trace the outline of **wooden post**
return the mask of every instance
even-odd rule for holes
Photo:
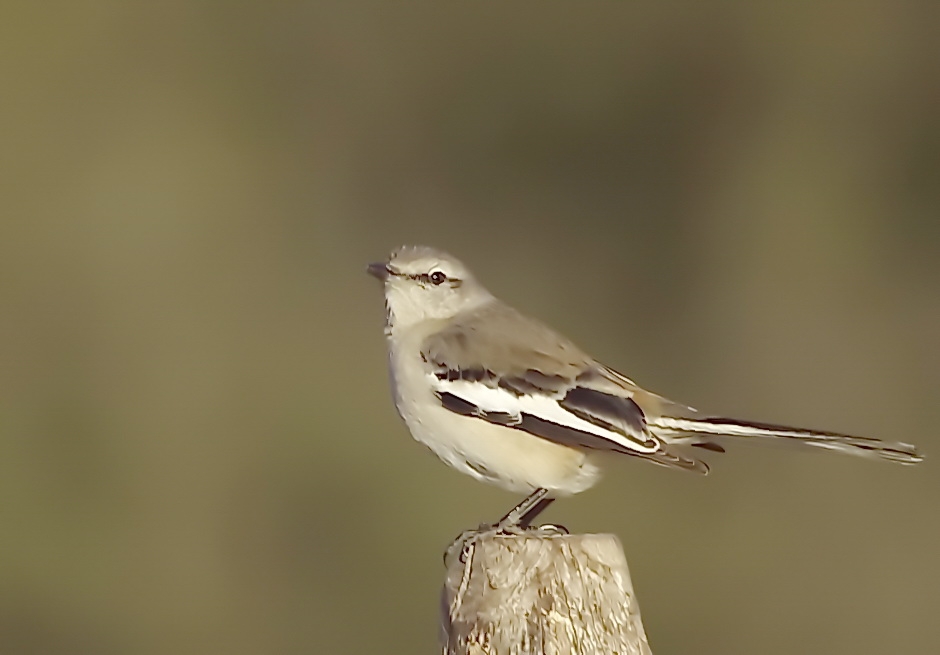
[[[450,556],[442,597],[442,652],[446,655],[517,655],[594,654],[651,655],[622,547],[614,535],[602,534],[539,536],[514,536],[485,533],[469,541],[464,551],[464,560]]]

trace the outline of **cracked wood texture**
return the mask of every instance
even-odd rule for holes
[[[549,536],[516,536],[485,534],[478,537],[467,546],[465,563],[455,557],[449,562],[442,597],[442,652],[446,655],[517,655],[594,654],[651,655],[622,547],[615,536],[608,534]]]

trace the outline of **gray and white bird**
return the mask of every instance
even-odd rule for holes
[[[723,453],[722,438],[772,439],[905,464],[923,460],[913,445],[829,432],[710,416],[645,390],[630,379],[591,357],[568,339],[491,295],[458,259],[429,247],[405,246],[393,251],[386,262],[370,264],[367,271],[384,282],[389,373],[395,406],[414,438],[428,447],[448,465],[477,479],[529,495],[496,525],[504,530],[525,526],[556,497],[580,493],[599,481],[599,452],[625,453],[663,466],[706,474],[709,467],[690,453],[688,445]]]

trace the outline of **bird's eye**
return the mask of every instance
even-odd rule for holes
[[[442,284],[446,280],[446,276],[443,272],[439,270],[435,270],[429,274],[428,278],[433,284],[438,285]]]

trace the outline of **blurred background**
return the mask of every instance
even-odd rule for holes
[[[755,3],[502,3],[99,2],[8,3],[0,21],[0,517],[0,649],[3,653],[192,654],[435,652],[443,550],[459,531],[498,517],[519,498],[450,471],[410,438],[394,411],[387,390],[381,291],[363,268],[404,242],[448,249],[466,261],[498,296],[543,319],[650,389],[713,412],[915,442],[929,455],[940,455],[940,47],[937,3],[901,0],[832,1],[776,7]],[[743,446],[709,457],[714,474],[700,479],[624,458],[592,492],[556,504],[544,517],[576,531],[615,532],[623,542],[655,653],[936,653],[940,648],[940,479],[934,458],[913,469],[830,454]]]

